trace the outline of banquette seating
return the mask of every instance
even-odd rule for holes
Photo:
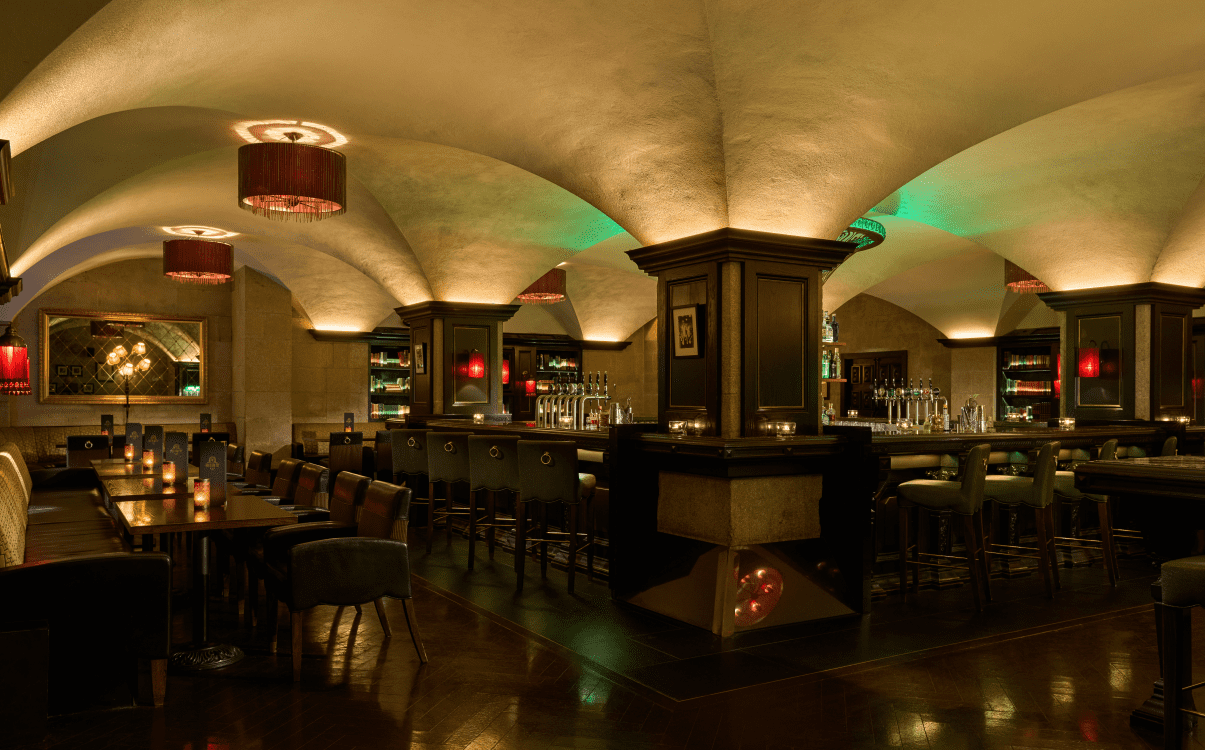
[[[98,435],[100,431],[99,424],[83,425],[35,426],[0,427],[0,445],[13,444],[31,471],[46,468],[63,467],[66,462],[68,438],[74,436],[89,436]],[[237,443],[237,437],[234,423],[214,423],[212,428],[215,433],[227,433],[230,441]],[[183,424],[163,424],[164,431],[185,432],[190,433],[195,432],[195,423]],[[115,443],[125,444],[121,435],[115,437]]]
[[[0,629],[19,629],[30,624],[44,625],[49,630],[48,701],[50,714],[129,704],[138,689],[140,664],[150,672],[150,693],[139,698],[162,705],[166,686],[166,663],[170,654],[171,614],[171,563],[167,554],[148,552],[132,553],[105,504],[94,474],[84,469],[30,472],[19,444],[0,444],[0,602]]]

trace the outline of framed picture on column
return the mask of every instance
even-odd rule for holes
[[[420,375],[426,374],[426,348],[424,343],[416,343],[413,347],[413,365],[415,374]]]
[[[699,305],[673,308],[671,312],[671,329],[674,336],[674,356],[681,358],[701,356],[700,335],[698,321]]]

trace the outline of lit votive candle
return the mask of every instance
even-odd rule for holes
[[[209,480],[197,480],[194,485],[194,507],[208,509],[210,502],[210,485]]]
[[[176,475],[175,463],[168,461],[170,462],[164,462],[162,470],[162,476],[164,485],[171,485],[175,483]]]
[[[701,418],[697,418],[689,422],[688,429],[689,434],[693,436],[701,436],[706,429],[707,423],[705,419]]]
[[[564,415],[560,417],[560,427],[563,429],[569,430],[573,429],[574,425],[574,421],[572,416],[568,415]]]
[[[133,461],[134,457],[134,449],[133,445],[128,444],[124,446],[124,457],[127,462]]]
[[[485,415],[482,413],[474,413],[473,416],[473,424],[485,424]]]
[[[1076,422],[1075,418],[1068,418],[1064,417],[1058,419],[1058,424],[1061,429],[1067,430],[1071,430],[1075,428],[1075,424]]]
[[[155,462],[153,450],[143,450],[143,465],[146,470],[153,470]]]
[[[791,421],[781,421],[776,424],[776,431],[778,439],[784,439],[792,437],[795,435],[796,427],[796,423]]]
[[[849,409],[848,411],[847,409],[847,416],[851,418],[855,418],[858,417],[858,411],[853,409]]]
[[[674,437],[683,437],[686,433],[686,420],[670,420],[667,424],[670,435]]]

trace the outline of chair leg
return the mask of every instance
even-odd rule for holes
[[[577,537],[578,505],[570,505],[568,522],[569,528],[568,557],[568,582],[567,589],[570,594],[574,593],[574,588],[576,569],[576,556],[578,548]]]
[[[973,516],[962,516],[964,529],[963,528],[964,542],[970,582],[972,588],[974,605],[977,613],[982,611],[981,588],[979,570],[979,553],[977,543],[977,535],[975,531],[976,520]]]
[[[474,570],[475,543],[477,534],[476,530],[477,500],[478,492],[471,489],[471,486],[469,490],[468,505],[469,510],[468,521],[468,562],[467,566],[469,570]]]
[[[974,517],[976,522],[975,527],[977,547],[979,548],[979,555],[982,565],[982,579],[986,603],[992,603],[991,584],[991,569],[988,543],[983,526],[983,513],[981,509]]]
[[[908,572],[908,561],[907,557],[909,533],[908,529],[910,509],[900,504],[897,497],[899,516],[898,526],[899,550],[899,582],[901,598],[906,601],[908,586],[907,582]]]
[[[497,493],[493,490],[489,490],[487,496],[487,517],[489,525],[487,529],[486,534],[488,557],[491,561],[494,559],[497,516],[496,511],[496,497]]]
[[[540,570],[542,579],[547,578],[548,558],[548,503],[539,503],[540,529],[541,538],[543,541],[539,542]]]
[[[409,631],[421,664],[428,664],[428,657],[420,633],[413,601],[410,597],[402,600]]]
[[[592,497],[586,500],[586,531],[587,537],[586,541],[587,549],[587,577],[588,581],[593,581],[595,550],[595,519],[592,508]]]
[[[1049,536],[1046,521],[1045,509],[1037,508],[1034,514],[1038,545],[1038,564],[1047,592],[1048,597],[1053,598],[1054,590],[1051,575],[1051,564],[1049,552]]]
[[[1101,534],[1103,555],[1108,578],[1111,586],[1116,586],[1119,577],[1118,572],[1116,555],[1112,533],[1112,523],[1108,500],[1096,503]]]
[[[1048,506],[1045,510],[1046,516],[1047,535],[1049,546],[1049,552],[1051,563],[1051,574],[1055,590],[1061,589],[1061,584],[1060,575],[1054,529],[1055,525],[1052,506]]]
[[[378,598],[374,600],[375,608],[386,638],[391,638],[391,630],[383,604],[383,598]]]
[[[244,606],[244,625],[247,629],[253,627],[258,601],[259,580],[253,565],[247,566],[247,588]]]
[[[361,605],[357,604],[353,605],[356,612],[357,616],[362,615],[362,609]]]
[[[435,495],[435,482],[429,482],[428,513],[426,536],[427,554],[432,553],[436,512]]]
[[[930,550],[928,541],[931,516],[926,509],[918,507],[917,512],[916,535],[916,543],[913,548],[912,581],[912,592],[919,592],[919,581],[921,569],[921,552]]]
[[[1183,738],[1183,718],[1181,708],[1183,704],[1183,685],[1187,681],[1182,668],[1187,660],[1182,650],[1188,645],[1188,638],[1191,628],[1191,608],[1164,605],[1156,602],[1156,607],[1162,610],[1164,711],[1164,750],[1181,750]]]
[[[167,673],[168,659],[156,659],[150,661],[152,692],[152,701],[154,706],[158,707],[164,705],[167,685]]]
[[[445,492],[445,506],[446,541],[449,545],[452,541],[453,535],[452,513],[454,505],[453,502],[453,484],[450,482],[444,482]]]
[[[293,682],[300,682],[301,678],[302,658],[302,612],[299,611],[291,613],[292,652]]]
[[[526,558],[526,512],[525,503],[520,499],[516,499],[516,536],[515,541],[514,564],[516,576],[516,593],[522,593],[524,580],[524,570]]]
[[[278,619],[278,612],[279,604],[274,594],[269,591],[266,595],[266,625],[269,629],[270,637],[269,651],[274,654],[278,651],[278,632],[279,628]]]

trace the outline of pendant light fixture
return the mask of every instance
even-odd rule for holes
[[[13,329],[15,319],[0,338],[0,395],[28,395],[32,394],[30,380],[28,350],[26,343]]]
[[[304,135],[299,132],[286,132],[289,142],[252,143],[240,147],[238,153],[238,201],[241,208],[273,220],[306,222],[317,221],[346,212],[346,162],[343,154],[330,149],[296,142]]]
[[[231,244],[198,238],[201,232],[197,231],[198,239],[182,239],[164,240],[163,245],[163,272],[165,276],[182,283],[213,285],[221,284],[229,281],[233,273],[233,248]]]
[[[1005,284],[1011,291],[1021,294],[1036,294],[1050,291],[1049,287],[1043,282],[1025,270],[1008,260],[1005,260]]]
[[[559,303],[566,298],[566,272],[560,268],[553,268],[530,285],[516,297],[524,304],[533,304],[538,305]]]

